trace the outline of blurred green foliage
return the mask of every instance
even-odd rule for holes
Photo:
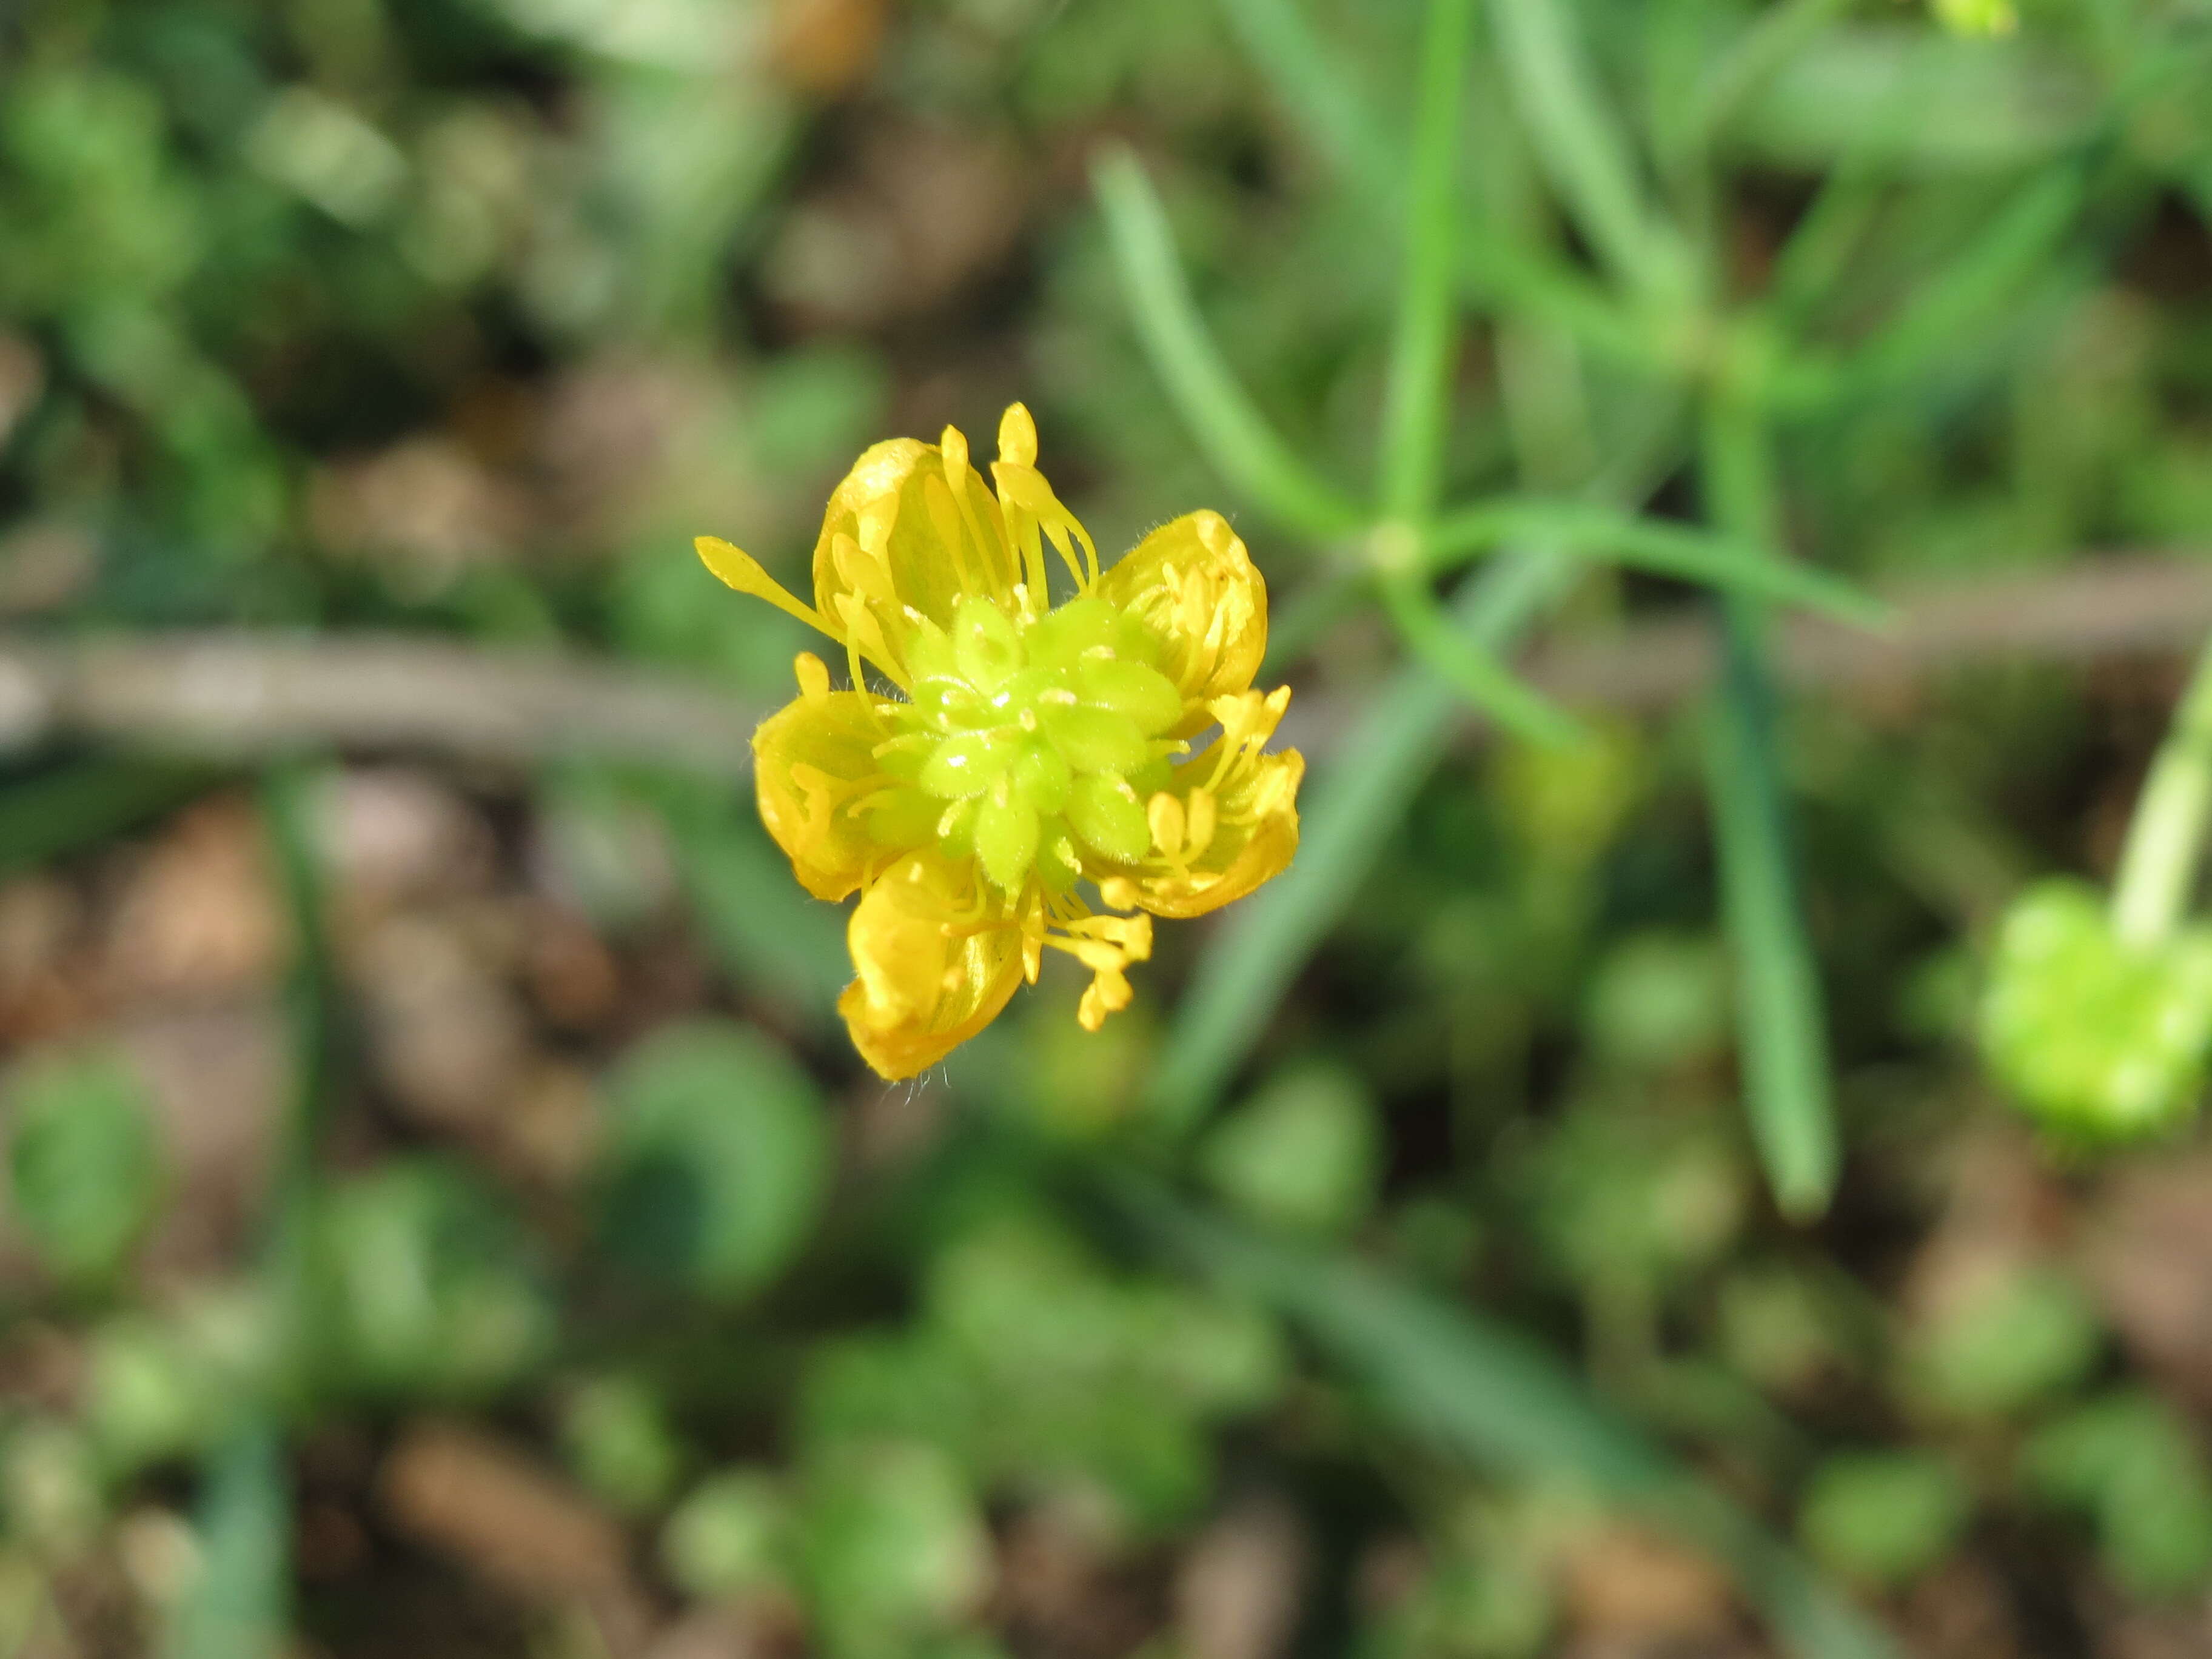
[[[830,1449],[847,1439],[899,1437],[939,1445],[977,1480],[1045,1495],[1063,1488],[1112,1502],[1120,1526],[1152,1531],[1188,1518],[1214,1485],[1210,1428],[1263,1407],[1279,1391],[1285,1359],[1273,1330],[1256,1314],[1156,1281],[1130,1280],[1104,1272],[1074,1237],[1040,1218],[1014,1215],[987,1220],[951,1239],[927,1266],[916,1322],[898,1333],[849,1337],[824,1346],[812,1361],[799,1405],[806,1443]]]
[[[2142,1394],[2125,1393],[2099,1398],[2040,1429],[2022,1450],[2021,1472],[2025,1482],[2046,1498],[2087,1512],[2095,1528],[2100,1548],[2116,1578],[2137,1594],[2153,1597],[2185,1593],[2212,1570],[2212,1485],[2201,1449],[2166,1405]]]
[[[1856,1578],[1881,1585],[1909,1581],[1941,1560],[1952,1548],[1972,1510],[1972,1496],[1956,1473],[1940,1459],[1923,1453],[1841,1454],[1825,1462],[1808,1487],[1799,1523],[1814,1553]]]
[[[1356,1074],[1322,1064],[1312,1064],[1281,1071],[1210,1131],[1199,1155],[1201,1170],[1228,1204],[1261,1224],[1327,1235],[1347,1232],[1366,1218],[1373,1204],[1379,1172],[1380,1146],[1373,1103]]]
[[[528,1243],[501,1202],[465,1169],[395,1160],[371,1174],[353,1178],[319,1199],[311,1249],[313,1275],[307,1358],[317,1370],[316,1386],[331,1393],[465,1398],[497,1391],[542,1359],[552,1336],[553,1310],[531,1261]]]

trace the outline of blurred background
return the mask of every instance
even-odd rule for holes
[[[1455,501],[1512,489],[1703,520],[1694,400],[1771,362],[1776,538],[1899,602],[1903,648],[1777,630],[1776,771],[1790,813],[1842,1151],[1830,1202],[1776,1204],[1739,1099],[1740,957],[1722,927],[1705,753],[1711,608],[1694,589],[1590,563],[1547,598],[1532,661],[1595,735],[1556,749],[1492,741],[1419,673],[1358,575],[1356,534],[1310,534],[1210,456],[1156,368],[1161,304],[1127,303],[1148,177],[1217,353],[1288,448],[1347,493],[1371,477],[1401,274],[1397,224],[1424,7],[1402,0],[13,0],[0,14],[0,1644],[4,1659],[623,1659],[1664,1656],[2176,1659],[2212,1652],[2212,1156],[2184,1126],[2146,1152],[2049,1145],[1984,1073],[1974,1016],[1992,930],[2026,881],[2107,875],[2212,601],[2212,11],[2177,0],[2029,0],[2021,11],[1887,0],[1506,0],[1472,18],[1460,182],[1472,246],[1442,467]],[[982,448],[1013,398],[1036,411],[1045,469],[1108,552],[1199,506],[1231,513],[1269,581],[1321,872],[1255,915],[1164,927],[1131,1010],[1089,1037],[1056,971],[929,1079],[887,1088],[854,1058],[831,1006],[847,975],[841,909],[805,899],[754,816],[744,740],[789,689],[800,629],[705,576],[690,538],[724,534],[800,586],[825,495],[866,443],[958,422]],[[1695,279],[1632,283],[1557,107],[1627,151]],[[1104,155],[1139,164],[1118,243],[1091,185]]]

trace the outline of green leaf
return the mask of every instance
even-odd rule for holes
[[[1156,371],[1194,436],[1222,476],[1285,525],[1317,538],[1340,536],[1358,527],[1364,517],[1357,505],[1311,471],[1275,433],[1237,381],[1208,331],[1187,285],[1164,209],[1137,159],[1123,148],[1106,150],[1093,164],[1092,179],[1133,320]]]
[[[1704,936],[1647,929],[1620,937],[1608,948],[1590,976],[1583,1009],[1583,1036],[1595,1059],[1632,1071],[1665,1072],[1705,1058],[1724,1047],[1729,1028],[1725,963],[1717,940]]]
[[[9,1200],[15,1217],[41,1259],[56,1275],[76,1284],[96,1283],[116,1273],[153,1218],[164,1179],[143,1083],[118,1056],[96,1053],[46,1055],[26,1062],[6,1088],[4,1103],[9,1127]]]
[[[781,1050],[749,1027],[702,1019],[664,1030],[629,1051],[610,1080],[611,1118],[605,1172],[606,1243],[618,1256],[712,1296],[744,1296],[773,1278],[800,1248],[814,1223],[827,1183],[830,1147],[820,1098],[813,1083]]]

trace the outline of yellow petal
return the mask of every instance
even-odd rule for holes
[[[850,921],[848,941],[858,975],[838,1000],[854,1045],[873,1069],[892,1081],[922,1073],[989,1023],[1005,1006],[1023,980],[1023,932],[1017,921],[979,920],[975,913],[982,898],[971,872],[927,851],[902,857],[867,888]]]
[[[1264,582],[1243,543],[1219,514],[1200,510],[1157,528],[1103,576],[1097,590],[1100,597],[1141,618],[1166,644],[1162,669],[1178,686],[1191,712],[1170,736],[1192,737],[1213,721],[1206,703],[1247,689],[1261,665],[1267,644],[1267,596]]]
[[[881,855],[851,806],[890,782],[871,752],[884,737],[863,693],[827,690],[826,676],[817,658],[801,656],[799,676],[806,693],[761,725],[753,739],[757,793],[761,818],[789,858],[799,883],[817,898],[842,899],[860,886],[868,858]]]
[[[976,591],[994,597],[1012,584],[997,503],[962,462],[950,470],[940,449],[908,438],[877,443],[863,454],[830,497],[812,562],[817,611],[825,617],[844,620],[856,605],[868,614],[894,662],[884,665],[902,674],[906,647],[918,616],[948,629],[965,579]]]
[[[1150,812],[1156,829],[1172,825],[1191,855],[1184,861],[1154,854],[1133,871],[1112,876],[1101,888],[1108,902],[1172,918],[1200,916],[1249,894],[1289,866],[1299,843],[1296,793],[1304,775],[1304,757],[1295,750],[1251,757],[1235,769],[1225,787],[1207,792],[1205,787],[1222,755],[1220,742],[1176,770],[1168,789],[1153,797]],[[1212,818],[1210,837],[1202,842],[1188,832],[1191,823]],[[1211,804],[1192,804],[1201,792],[1211,795]]]

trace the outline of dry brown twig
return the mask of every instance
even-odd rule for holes
[[[94,740],[169,752],[241,759],[310,749],[421,752],[505,765],[591,755],[734,777],[750,769],[750,736],[763,708],[706,682],[580,657],[499,650],[394,635],[290,635],[230,631],[180,635],[116,635],[72,642],[0,634],[0,749],[24,750],[53,739]],[[1906,684],[1933,671],[2007,659],[2067,662],[2191,651],[2212,624],[2212,564],[2183,556],[2092,558],[2050,574],[1922,586],[1896,594],[1897,622],[1879,634],[1807,617],[1790,617],[1778,627],[1775,660],[1792,687],[1851,690]],[[1534,681],[1567,702],[1648,712],[1692,696],[1711,679],[1715,658],[1713,630],[1702,615],[1632,623],[1608,637],[1545,646],[1522,662]],[[1344,722],[1325,704],[1304,709],[1298,738],[1323,752]]]
[[[426,751],[453,758],[508,764],[583,755],[621,757],[720,775],[742,775],[750,769],[750,738],[763,709],[710,684],[574,656],[503,650],[391,635],[283,635],[240,630],[179,635],[116,635],[70,644],[0,635],[0,747],[26,748],[52,738],[94,739],[198,756],[240,759],[310,749]]]
[[[1792,687],[1863,690],[1909,683],[1945,668],[2009,659],[2065,663],[2193,652],[2212,624],[2212,562],[2191,556],[2096,556],[2052,572],[1917,585],[1891,594],[1897,615],[1892,627],[1876,633],[1808,616],[1790,617],[1777,630],[1774,656],[1779,675]],[[1644,711],[1679,702],[1711,683],[1716,661],[1716,635],[1709,618],[1699,614],[1633,623],[1610,639],[1565,642],[1540,650],[1522,664],[1535,682],[1567,701]]]

